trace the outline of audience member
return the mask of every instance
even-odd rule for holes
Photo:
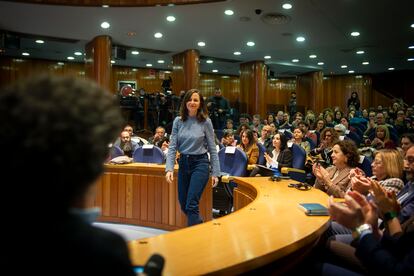
[[[237,146],[239,147],[246,153],[248,161],[248,164],[256,164],[258,160],[259,155],[259,151],[258,147],[254,138],[253,132],[251,129],[247,129],[241,133],[241,143]]]
[[[92,225],[88,218],[95,213],[93,209],[88,209],[89,204],[94,201],[97,180],[103,173],[103,163],[108,154],[108,144],[114,139],[121,125],[121,118],[119,110],[111,95],[91,82],[72,77],[61,77],[44,75],[21,81],[3,89],[0,93],[1,148],[4,156],[12,157],[1,168],[11,176],[15,176],[13,181],[3,187],[2,192],[5,196],[1,202],[1,209],[7,211],[2,215],[7,224],[2,231],[5,237],[2,247],[5,251],[2,269],[12,274],[65,275],[134,275],[126,243],[119,235]],[[7,198],[18,199],[18,208],[9,208],[13,205]],[[22,136],[20,129],[26,130]]]

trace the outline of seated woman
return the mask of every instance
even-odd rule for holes
[[[334,129],[330,128],[325,128],[322,132],[320,136],[321,142],[318,147],[311,151],[309,155],[317,157],[316,156],[320,159],[325,163],[324,167],[326,167],[332,165],[332,161],[331,156],[333,146],[339,141],[339,138],[337,133]]]
[[[370,144],[371,147],[377,150],[382,149],[395,149],[396,147],[395,143],[390,139],[390,135],[388,127],[385,125],[378,125],[375,130],[375,137],[371,142],[368,138],[365,144]]]
[[[381,186],[388,192],[392,192],[398,194],[403,187],[404,187],[404,183],[401,179],[403,175],[403,159],[401,155],[397,150],[384,149],[378,151],[374,153],[374,159],[372,163],[372,169],[373,175],[372,179],[376,179]],[[351,174],[351,178],[352,190],[355,190],[364,195],[368,194],[371,187],[370,182],[363,174],[363,172],[359,169],[355,169]]]
[[[303,148],[306,152],[306,154],[309,154],[310,152],[310,143],[307,141],[305,141],[303,140],[305,135],[304,131],[301,128],[297,127],[296,127],[293,132],[293,138],[290,140],[294,143],[297,144]]]
[[[344,140],[336,143],[333,147],[332,158],[333,166],[329,167],[326,169],[321,166],[317,163],[313,165],[313,173],[316,178],[315,187],[325,192],[329,195],[339,198],[343,198],[351,183],[349,177],[351,170],[357,166],[359,159],[359,155],[357,151],[357,148],[354,142],[350,140]]]
[[[282,167],[292,167],[292,159],[293,159],[291,150],[287,146],[287,139],[285,135],[281,133],[276,133],[273,137],[272,141],[274,149],[269,153],[264,154],[266,161],[266,167],[271,168],[279,168],[279,172]],[[270,170],[266,170],[258,166],[253,170],[250,176],[258,176],[256,175],[265,176],[270,176],[274,174]]]
[[[246,153],[248,161],[248,164],[256,164],[258,160],[259,154],[259,150],[253,135],[253,131],[250,129],[246,129],[248,130],[244,130],[241,134],[241,143],[237,146],[240,148]]]

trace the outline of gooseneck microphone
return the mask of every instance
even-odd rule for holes
[[[158,254],[153,254],[148,260],[144,267],[144,273],[149,276],[161,276],[164,265],[165,260],[163,259],[165,258]]]

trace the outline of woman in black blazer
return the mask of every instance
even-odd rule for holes
[[[279,170],[283,167],[292,167],[292,160],[293,158],[291,150],[287,146],[287,139],[285,135],[281,133],[276,133],[273,137],[272,143],[274,148],[271,152],[265,153],[266,167],[270,169],[274,168],[278,168]],[[274,174],[271,170],[267,170],[258,166],[252,171],[250,176],[254,176],[258,175],[265,176],[270,176]]]

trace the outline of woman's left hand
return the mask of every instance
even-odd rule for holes
[[[212,179],[212,186],[213,188],[217,186],[219,182],[219,180],[217,176],[213,176]]]

